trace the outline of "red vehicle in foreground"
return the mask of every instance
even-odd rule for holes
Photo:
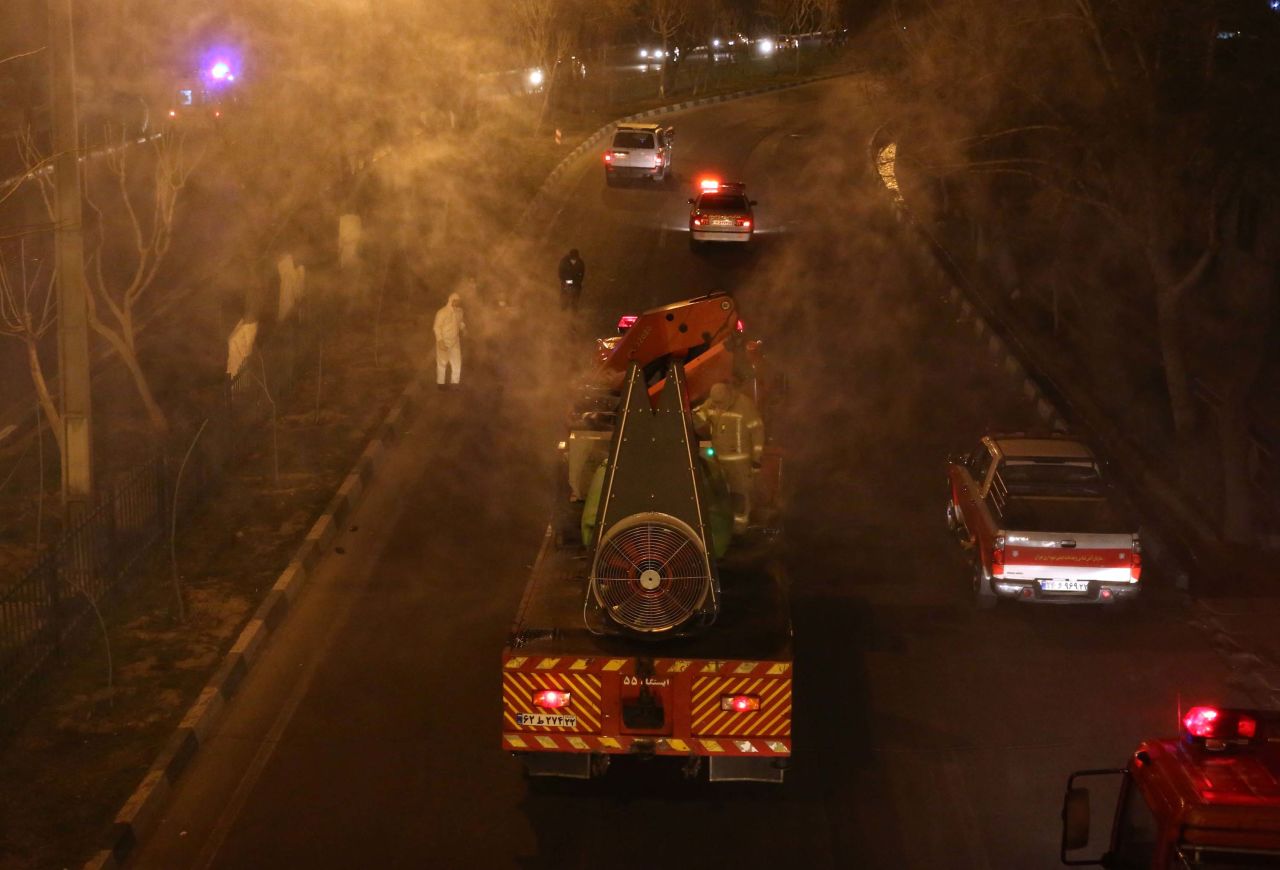
[[[1071,866],[1095,865],[1110,868],[1207,868],[1230,868],[1234,870],[1273,870],[1280,867],[1280,712],[1196,706],[1183,717],[1180,737],[1144,741],[1133,754],[1127,768],[1077,771],[1069,779],[1063,810],[1062,863]],[[1089,790],[1076,785],[1080,779],[1119,776],[1121,783],[1108,849],[1099,857],[1069,857],[1089,847]]]

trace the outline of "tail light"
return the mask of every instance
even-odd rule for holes
[[[991,572],[992,576],[1002,576],[1004,573],[1004,553],[1005,537],[1002,535],[995,538],[994,545],[991,555]]]
[[[558,709],[567,706],[571,700],[571,693],[557,690],[540,690],[533,695],[533,702],[535,706],[545,709]]]
[[[704,222],[702,217],[698,216],[694,216],[692,219],[692,224],[695,226],[701,226]]]
[[[1142,569],[1142,560],[1140,552],[1134,551],[1130,557],[1130,577],[1132,581],[1136,582],[1140,580]]]
[[[752,695],[734,695],[730,696],[721,696],[721,702],[720,709],[725,712],[757,712],[760,708],[760,700],[758,696]]]
[[[658,167],[662,166],[663,158],[661,152],[658,152],[653,159],[653,163],[654,167]]]
[[[738,218],[736,221],[736,225],[742,227],[750,228],[752,225],[752,220],[745,218]]]
[[[610,152],[606,152],[603,157],[605,163],[611,163],[614,157],[614,155]]]

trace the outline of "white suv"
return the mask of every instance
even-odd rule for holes
[[[603,157],[607,184],[612,184],[619,178],[647,178],[657,181],[665,180],[669,176],[673,146],[674,128],[651,124],[620,124],[617,128],[611,145],[604,153]]]

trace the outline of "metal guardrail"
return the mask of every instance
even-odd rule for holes
[[[21,579],[0,589],[0,710],[49,665],[86,623],[85,617],[128,578],[132,568],[165,534],[171,521],[173,475],[177,470],[160,454],[126,472],[76,525],[50,546]],[[223,481],[227,464],[247,451],[254,443],[251,435],[262,430],[272,415],[272,402],[313,366],[324,324],[318,316],[309,322],[294,318],[276,326],[268,340],[252,354],[236,378],[229,380],[187,465],[175,507],[179,516],[188,512]]]

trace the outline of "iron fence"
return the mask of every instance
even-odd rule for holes
[[[190,511],[225,479],[227,466],[253,445],[253,435],[271,420],[274,403],[317,363],[321,331],[328,321],[316,311],[310,319],[298,317],[277,325],[208,409],[208,422],[190,452],[175,499],[174,484],[179,465],[161,454],[131,469],[99,495],[92,509],[45,551],[25,575],[0,590],[0,708],[4,707],[50,663],[86,622],[85,617],[128,578],[131,569],[170,528],[170,523]],[[177,457],[184,457],[190,444],[174,445]]]

